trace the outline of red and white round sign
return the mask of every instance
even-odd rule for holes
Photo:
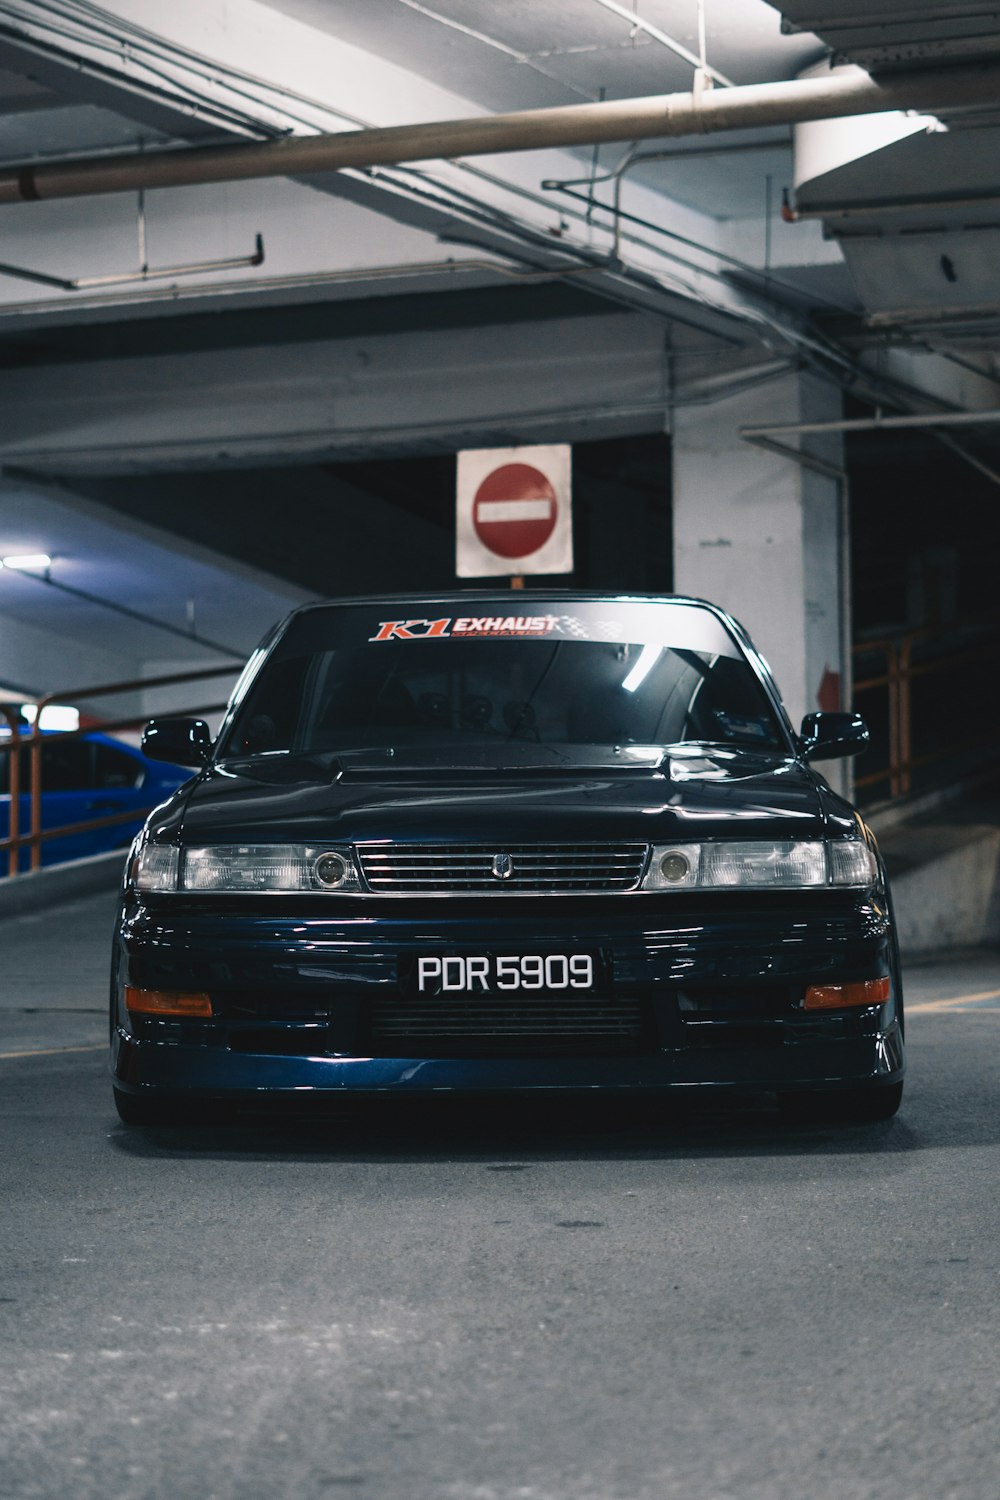
[[[559,510],[557,497],[551,481],[538,469],[525,463],[507,463],[492,471],[477,488],[473,505],[473,525],[477,537],[488,550],[505,559],[523,559],[538,551],[549,539],[555,529]]]
[[[487,577],[500,575],[569,573],[573,570],[571,472],[570,445],[533,445],[498,449],[463,450],[457,455],[456,516],[456,572],[459,577]]]

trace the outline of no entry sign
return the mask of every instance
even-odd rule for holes
[[[476,536],[489,551],[505,559],[522,559],[538,551],[550,538],[557,524],[559,507],[554,487],[542,471],[526,462],[506,463],[493,470],[479,486],[474,497],[472,519]]]
[[[571,451],[568,445],[543,445],[519,448],[466,450],[458,454],[456,516],[456,574],[460,577],[484,577],[509,574],[554,574],[572,572]]]

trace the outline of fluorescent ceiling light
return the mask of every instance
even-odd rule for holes
[[[77,708],[65,705],[49,704],[42,709],[38,723],[38,727],[43,730],[61,731],[66,732],[78,730],[80,726],[80,714]]]
[[[43,730],[64,731],[74,731],[80,728],[79,709],[68,705],[48,704],[42,710],[38,727]],[[22,715],[29,724],[35,724],[38,714],[37,704],[24,703],[21,709]]]
[[[49,555],[40,553],[16,556],[7,556],[0,560],[0,566],[13,570],[29,570],[47,568],[51,565],[52,560]]]

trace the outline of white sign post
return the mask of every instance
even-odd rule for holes
[[[456,503],[456,575],[461,578],[572,573],[571,449],[569,445],[539,445],[508,448],[464,450],[458,453]]]

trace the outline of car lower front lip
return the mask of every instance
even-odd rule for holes
[[[903,1074],[903,1056],[897,1027],[889,1027],[870,1037],[846,1042],[802,1044],[769,1057],[765,1066],[741,1049],[718,1049],[711,1056],[668,1052],[641,1058],[601,1059],[597,1058],[367,1059],[291,1058],[223,1053],[221,1058],[210,1057],[205,1048],[140,1044],[119,1034],[114,1045],[112,1071],[117,1085],[132,1093],[152,1095],[159,1092],[203,1098],[230,1098],[262,1103],[283,1098],[289,1101],[367,1093],[488,1092],[680,1089],[773,1091],[899,1081]]]

